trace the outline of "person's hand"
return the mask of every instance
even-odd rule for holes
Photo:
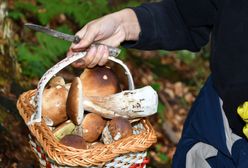
[[[119,47],[120,43],[126,40],[137,40],[140,32],[140,27],[136,15],[132,9],[125,9],[118,12],[110,14],[98,19],[92,21],[87,24],[79,31],[75,34],[80,37],[81,41],[77,44],[72,44],[68,51],[67,56],[71,56],[74,52],[78,52],[87,50],[87,55],[82,59],[72,64],[76,67],[88,67],[90,68],[96,65],[102,66],[107,62],[109,54],[108,49],[105,45],[114,47]],[[97,43],[105,44],[103,45],[89,47],[94,43]]]

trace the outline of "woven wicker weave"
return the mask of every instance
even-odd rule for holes
[[[55,161],[59,165],[90,167],[91,166],[101,166],[108,162],[112,161],[117,157],[124,154],[142,152],[146,151],[152,144],[156,142],[156,135],[154,130],[151,125],[147,119],[141,119],[140,121],[143,125],[145,129],[137,135],[133,135],[128,137],[112,143],[108,145],[104,145],[98,148],[88,149],[86,150],[82,149],[78,149],[66,146],[58,142],[55,138],[48,126],[46,125],[44,120],[42,119],[41,123],[36,123],[28,126],[32,134],[36,139],[46,153],[48,157]],[[36,90],[32,90],[22,94],[19,98],[17,103],[17,107],[20,114],[26,123],[28,122],[31,116],[35,110],[31,103],[31,99],[34,97]]]

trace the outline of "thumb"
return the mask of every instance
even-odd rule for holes
[[[95,40],[97,35],[97,33],[96,29],[91,28],[91,29],[86,30],[85,34],[84,35],[81,39],[79,43],[72,46],[72,50],[75,51],[79,51],[84,50],[90,46]]]

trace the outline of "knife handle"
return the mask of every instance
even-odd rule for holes
[[[109,52],[109,56],[116,57],[120,54],[121,50],[118,48],[117,48],[103,44],[99,43],[95,43],[90,46],[94,46],[98,47],[99,45],[103,45],[108,47]],[[78,43],[79,43],[81,39],[80,38],[79,36],[75,36],[73,43],[77,44]]]
[[[90,46],[94,46],[99,47],[97,46],[102,45],[107,46],[107,47],[109,51],[109,56],[116,57],[119,55],[121,50],[118,48],[117,48],[103,44],[99,43],[95,43]]]

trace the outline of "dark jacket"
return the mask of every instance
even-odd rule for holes
[[[244,124],[236,112],[237,106],[239,105],[248,99],[248,12],[248,0],[164,0],[160,2],[154,3],[144,4],[138,7],[134,8],[134,10],[137,15],[141,28],[141,32],[139,41],[133,43],[129,42],[127,46],[139,49],[151,50],[156,49],[175,50],[186,49],[192,51],[198,51],[208,42],[211,36],[211,55],[210,64],[214,86],[218,94],[223,99],[223,106],[231,128],[237,134],[244,137],[242,131]]]
[[[210,76],[206,82],[201,90],[190,111],[184,124],[184,127],[180,141],[177,145],[177,149],[173,157],[172,168],[210,168],[208,167],[216,168],[248,168],[248,142],[246,139],[238,137],[237,135],[233,134],[229,127],[225,117],[222,114],[222,110],[220,106],[220,100],[218,95],[213,87],[212,77]],[[197,145],[201,144],[200,147]]]

